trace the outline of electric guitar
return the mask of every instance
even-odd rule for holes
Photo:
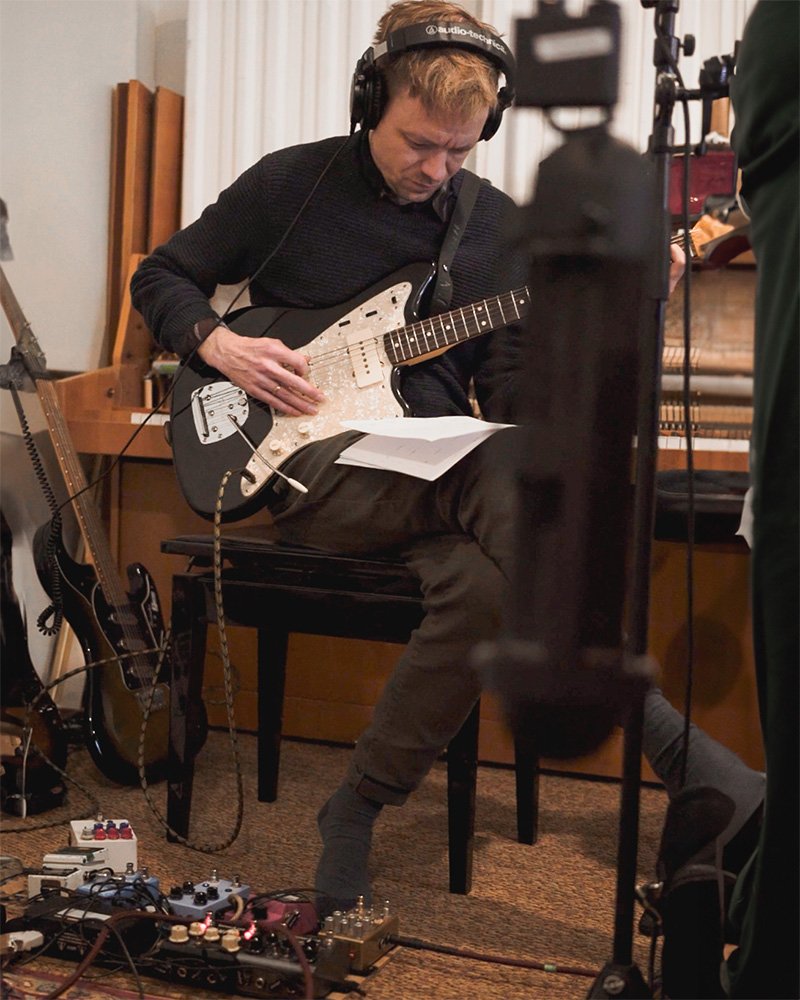
[[[49,542],[50,524],[41,527],[34,538],[34,560],[43,587],[53,599],[53,569],[57,572],[61,586],[64,614],[80,644],[87,664],[102,660],[111,661],[87,670],[83,704],[88,748],[94,761],[105,776],[121,784],[137,784],[141,723],[150,704],[143,757],[146,777],[151,782],[164,776],[168,747],[169,719],[169,688],[159,678],[154,686],[159,663],[158,649],[163,646],[164,630],[156,587],[145,568],[137,563],[128,567],[129,593],[125,592],[110,553],[97,509],[87,491],[87,482],[61,410],[53,382],[47,375],[44,356],[0,267],[0,297],[26,367],[33,378],[56,455],[91,563],[80,565],[67,554],[60,535]]]
[[[2,669],[0,673],[0,736],[3,746],[0,762],[0,810],[17,816],[33,815],[62,804],[66,791],[61,774],[66,765],[67,739],[62,719],[56,704],[45,690],[31,659],[24,620],[13,584],[12,573],[12,534],[5,517],[0,510],[0,529],[2,536],[2,559],[0,565],[0,583],[2,590],[0,606],[0,649],[2,653]]]
[[[171,405],[170,431],[177,477],[186,501],[201,516],[213,518],[221,479],[228,470],[244,470],[231,478],[223,496],[222,519],[230,521],[249,515],[264,503],[263,488],[281,464],[304,445],[341,433],[343,419],[404,417],[409,411],[398,386],[401,367],[438,355],[455,345],[525,317],[531,301],[526,286],[428,319],[419,319],[436,270],[425,262],[405,268],[342,305],[320,310],[256,307],[239,310],[225,321],[238,334],[254,337],[272,336],[309,356],[309,377],[325,394],[326,400],[316,416],[288,416],[249,396],[197,356],[182,365],[175,379]]]

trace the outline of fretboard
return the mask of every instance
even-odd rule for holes
[[[429,353],[438,352],[474,337],[494,330],[521,319],[527,314],[530,303],[529,288],[524,287],[455,310],[418,321],[385,334],[383,340],[386,353],[392,363],[399,364]]]

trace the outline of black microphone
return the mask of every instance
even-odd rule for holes
[[[517,403],[516,453],[512,458],[516,472],[516,558],[503,633],[498,642],[474,651],[487,688],[495,691],[517,739],[529,743],[541,757],[571,757],[591,752],[611,733],[635,692],[643,692],[653,672],[649,659],[626,651],[624,619],[634,491],[631,475],[640,376],[639,339],[652,300],[648,298],[653,261],[660,259],[654,186],[638,153],[600,128],[573,134],[540,165],[534,202],[521,213],[518,237],[529,246],[531,309]]]

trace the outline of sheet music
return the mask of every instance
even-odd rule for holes
[[[394,471],[431,481],[435,480],[483,441],[498,430],[514,426],[509,424],[492,423],[466,416],[445,416],[432,418],[390,418],[383,420],[366,420],[342,421],[343,427],[364,432],[366,436],[344,450],[336,461],[340,464]]]

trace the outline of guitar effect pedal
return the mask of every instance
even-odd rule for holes
[[[137,837],[127,819],[99,819],[73,820],[70,824],[70,843],[81,848],[96,848],[101,847],[105,849],[108,867],[115,873],[124,873],[129,870],[137,871],[138,867],[137,848]]]
[[[132,868],[123,875],[115,874],[98,874],[77,887],[77,893],[108,900],[115,906],[133,905],[140,908],[153,902],[157,903],[160,897],[159,882],[158,878],[151,876],[147,870],[135,871]]]
[[[233,880],[218,878],[216,870],[213,870],[210,879],[198,882],[187,881],[170,889],[168,896],[169,905],[174,914],[200,920],[207,914],[231,909],[236,902],[231,897],[241,897],[243,901],[248,898],[250,887],[242,883],[236,875]]]
[[[30,898],[56,890],[73,890],[102,872],[109,872],[107,853],[103,847],[97,845],[89,848],[73,847],[64,847],[43,856],[41,870],[28,874],[28,894]]]

